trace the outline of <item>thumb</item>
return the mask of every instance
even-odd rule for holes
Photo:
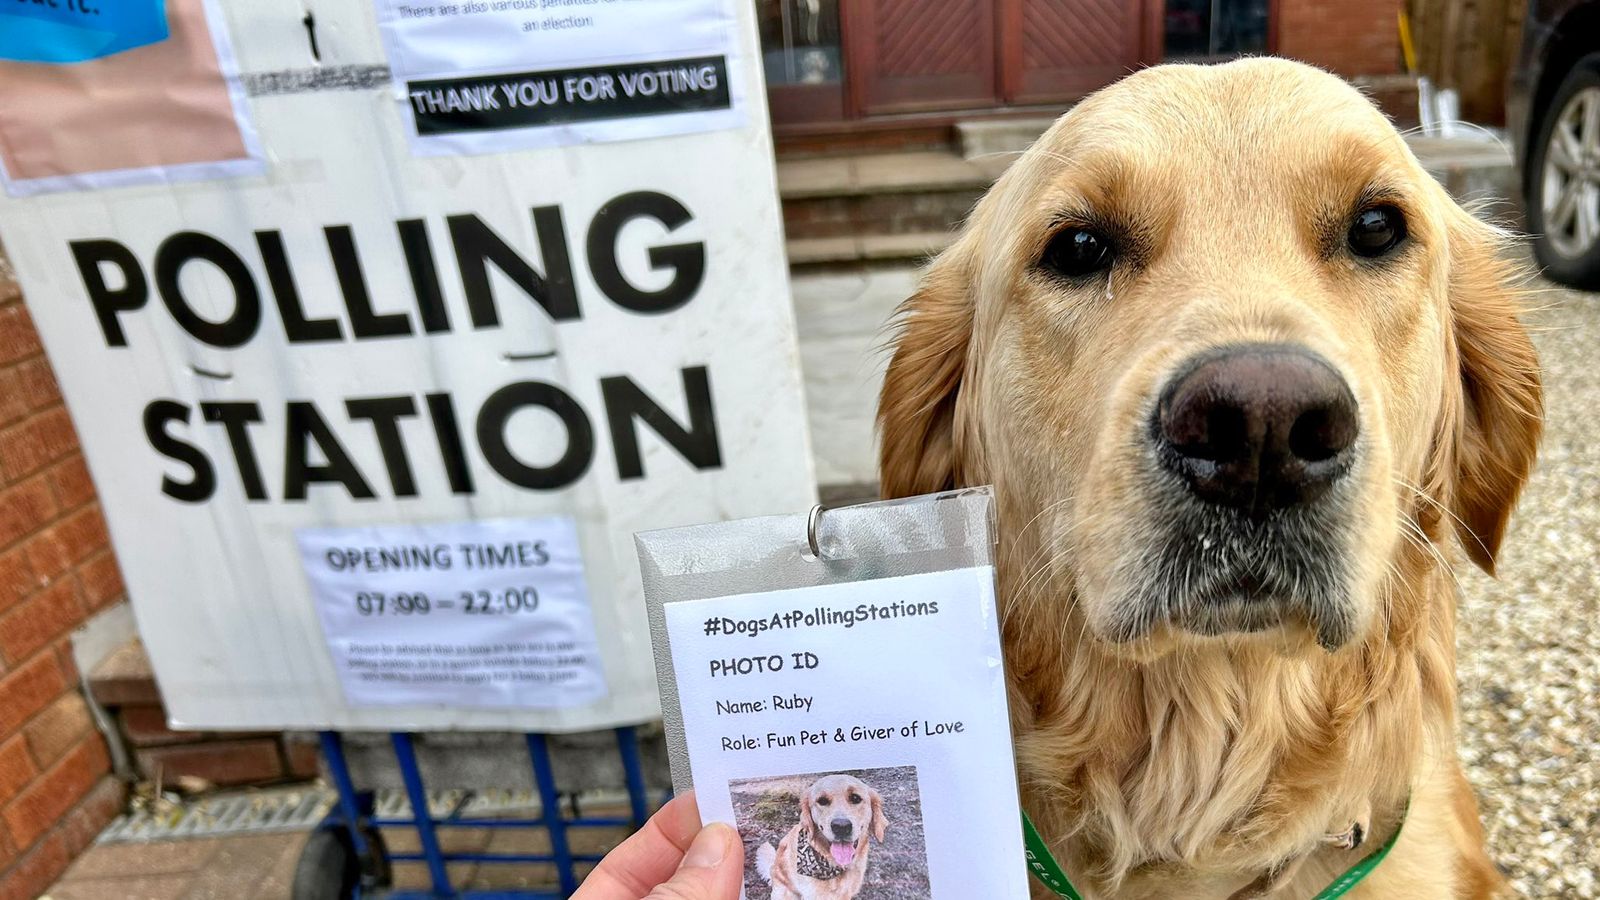
[[[685,854],[679,868],[669,881],[656,887],[644,900],[735,900],[739,897],[743,872],[744,849],[737,832],[725,823],[712,823],[700,831]]]

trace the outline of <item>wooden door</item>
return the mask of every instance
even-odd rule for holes
[[[1000,0],[1001,94],[1008,103],[1035,104],[1074,100],[1113,81],[1147,61],[1159,57],[1160,30],[1159,11],[1163,4],[1158,0]]]
[[[996,58],[996,0],[848,0],[840,5],[845,18],[843,29],[848,50],[847,75],[857,112],[866,115],[990,106],[999,100]]]

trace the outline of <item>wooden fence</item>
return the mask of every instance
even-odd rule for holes
[[[1504,96],[1507,77],[1518,56],[1527,0],[1405,0],[1416,52],[1417,74],[1428,77],[1437,87],[1456,89],[1461,95],[1461,117],[1467,121],[1494,126],[1504,123]]]

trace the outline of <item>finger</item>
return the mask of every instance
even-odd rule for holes
[[[610,852],[585,879],[573,900],[637,900],[654,887],[670,878],[701,827],[697,805],[692,792],[685,792],[667,803],[636,833]]]
[[[700,832],[684,856],[682,864],[669,881],[658,886],[646,896],[644,900],[737,900],[740,891],[744,866],[743,846],[738,834],[733,828],[723,823],[712,823]]]

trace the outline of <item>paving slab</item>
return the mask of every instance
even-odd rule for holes
[[[292,887],[301,851],[305,841],[310,836],[308,831],[297,836],[297,840],[285,848],[273,865],[262,878],[253,894],[243,892],[237,895],[241,898],[248,897],[252,900],[292,900]]]
[[[198,840],[174,840],[146,843],[95,844],[79,857],[63,876],[63,881],[78,881],[120,876],[163,875],[190,873],[201,869],[222,847],[222,841]]]
[[[132,900],[184,900],[194,879],[190,874],[172,875],[135,875],[115,878],[91,879],[58,883],[40,900]]]
[[[220,839],[218,850],[199,871],[194,874],[184,900],[230,900],[250,896],[253,890],[260,897],[259,889],[282,865],[286,856],[296,863],[307,833],[242,836]],[[288,887],[292,880],[294,866],[288,866],[289,879],[275,899],[288,900]]]

